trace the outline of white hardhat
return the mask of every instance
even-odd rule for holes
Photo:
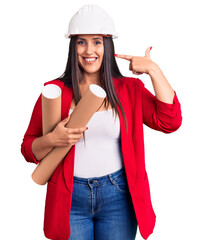
[[[114,23],[111,17],[101,8],[96,5],[86,5],[81,8],[75,14],[71,19],[69,24],[68,31],[65,35],[66,38],[70,38],[72,36],[70,35],[87,34],[97,34],[112,35],[113,39],[118,37],[118,33],[116,33]]]

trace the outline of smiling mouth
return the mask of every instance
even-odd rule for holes
[[[94,63],[97,59],[97,57],[81,57],[86,61],[84,62],[90,63]]]

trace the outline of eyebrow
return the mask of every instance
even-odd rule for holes
[[[103,40],[101,38],[93,38],[95,41],[96,39]],[[84,38],[79,38],[77,39],[86,40],[85,38]]]

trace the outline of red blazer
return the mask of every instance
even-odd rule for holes
[[[126,116],[129,130],[126,135],[124,121],[118,104],[120,122],[121,140],[121,147],[128,184],[140,232],[143,238],[147,239],[154,229],[156,217],[151,202],[150,191],[147,173],[145,167],[144,139],[143,132],[143,123],[152,129],[160,131],[164,133],[171,133],[175,131],[180,127],[182,122],[181,107],[175,91],[174,101],[172,105],[159,100],[149,91],[145,87],[142,81],[137,78],[125,77],[120,79],[113,78],[116,93],[124,109]],[[72,196],[73,182],[74,165],[75,145],[74,145],[52,175],[48,182],[47,187],[44,218],[44,234],[48,239],[57,240],[67,240],[70,236],[70,213]],[[42,135],[42,118],[41,95],[40,95],[35,105],[28,128],[25,134],[21,147],[21,151],[26,161],[38,164],[39,162],[32,153],[31,146],[34,139]],[[62,92],[61,120],[68,116],[69,111],[73,95],[72,89],[64,85],[63,81],[57,80],[52,80],[44,84],[56,84],[61,88]]]

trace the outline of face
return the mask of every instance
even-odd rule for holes
[[[95,73],[99,71],[100,70],[103,58],[104,52],[103,36],[101,35],[95,35],[90,34],[86,35],[78,35],[77,44],[77,50],[78,60],[79,64],[84,71],[88,73]]]

